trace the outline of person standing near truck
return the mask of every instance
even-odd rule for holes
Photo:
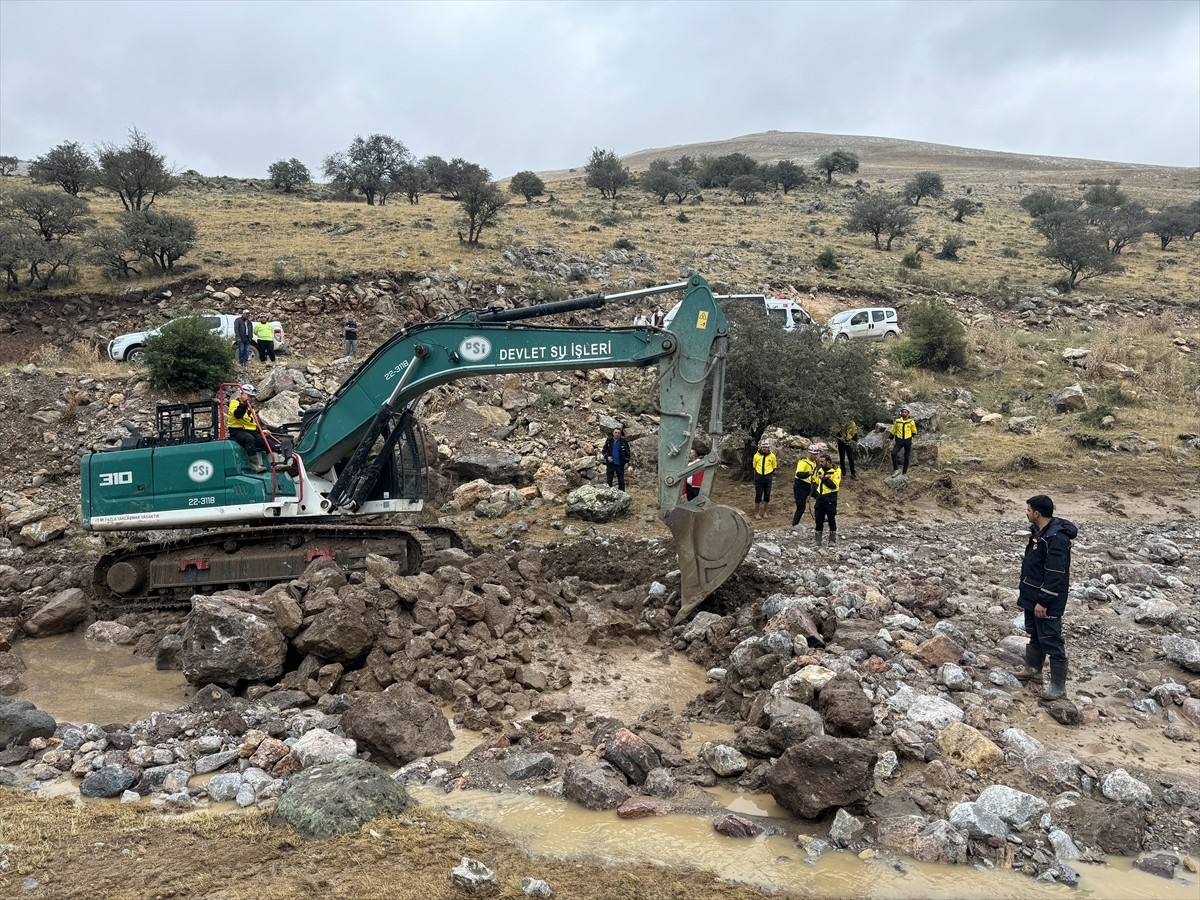
[[[273,364],[276,360],[274,341],[274,331],[270,322],[262,321],[254,324],[253,329],[254,336],[256,340],[260,362],[265,363],[268,357]]]
[[[247,366],[254,347],[254,326],[249,309],[244,309],[241,315],[234,321],[234,334],[237,346],[239,366]]]
[[[345,346],[345,355],[351,358],[357,358],[358,330],[359,326],[357,322],[349,318],[343,323]]]

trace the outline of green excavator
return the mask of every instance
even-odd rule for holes
[[[264,467],[230,437],[225,412],[236,384],[223,386],[215,401],[159,406],[156,435],[130,437],[119,448],[86,454],[81,463],[81,520],[88,531],[173,530],[178,536],[117,547],[103,554],[94,572],[96,598],[113,611],[187,606],[193,594],[230,587],[258,590],[298,576],[315,557],[330,556],[349,569],[362,567],[369,553],[396,559],[404,573],[416,573],[431,552],[463,544],[457,533],[447,527],[361,524],[361,517],[420,512],[426,499],[427,463],[414,407],[434,387],[468,376],[617,367],[657,367],[657,412],[660,418],[658,485],[659,512],[675,538],[681,576],[681,607],[675,621],[682,621],[738,567],[750,548],[752,531],[745,513],[711,500],[720,437],[729,324],[706,280],[694,275],[688,281],[614,295],[596,295],[509,309],[470,309],[404,328],[371,354],[327,402],[270,438]],[[536,325],[527,320],[605,306],[651,295],[682,291],[684,296],[669,328]],[[685,503],[681,496],[684,479],[703,469],[699,495]],[[702,430],[712,437],[712,451],[689,463],[689,452]],[[701,428],[701,405],[708,385],[712,400],[706,426]]]

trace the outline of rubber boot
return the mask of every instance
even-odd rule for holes
[[[762,518],[761,510],[762,504],[757,502],[755,505],[754,517],[757,521]]]
[[[259,453],[254,454],[249,456],[250,470],[255,473],[261,473],[266,472],[266,468],[262,462],[262,458],[263,454]]]
[[[830,530],[829,541],[830,545],[836,544],[838,540],[838,534],[836,530]]]
[[[1024,657],[1025,664],[1014,673],[1015,677],[1022,682],[1032,682],[1041,686],[1043,679],[1042,675],[1046,654],[1031,642],[1026,645]]]
[[[770,506],[769,502],[763,504],[763,515],[762,517],[765,521],[769,516],[770,510]]]
[[[1060,660],[1050,659],[1050,684],[1039,695],[1039,700],[1053,701],[1064,697],[1068,670],[1068,662],[1065,658]]]
[[[791,523],[793,528],[799,525],[800,520],[802,516],[801,512],[797,511],[794,515],[793,519]]]
[[[819,548],[822,546],[823,538],[823,532],[820,530],[814,530],[814,547]]]

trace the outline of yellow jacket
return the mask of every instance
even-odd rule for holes
[[[911,418],[901,417],[897,417],[891,429],[890,434],[899,439],[908,439],[913,437],[917,432],[917,427],[915,421]]]
[[[800,458],[797,464],[795,474],[796,480],[804,482],[812,482],[816,469],[816,463],[806,456]]]
[[[772,475],[776,469],[777,463],[776,455],[771,451],[765,455],[757,451],[753,458],[753,467],[756,475]]]
[[[848,442],[856,440],[861,436],[861,432],[857,423],[852,420],[848,423],[840,426],[835,430],[835,437],[841,441]]]
[[[835,464],[829,469],[818,469],[813,477],[814,493],[819,496],[836,495],[840,487],[841,473],[840,467]]]
[[[244,403],[240,398],[235,396],[229,403],[227,415],[227,429],[243,429],[249,431],[257,431],[258,427],[251,412],[249,404],[245,404],[239,415],[238,407]]]
[[[266,322],[256,322],[253,327],[254,336],[256,340],[273,340],[273,328],[271,324]]]

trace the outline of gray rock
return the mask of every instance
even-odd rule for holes
[[[55,594],[39,609],[25,621],[24,628],[27,634],[33,637],[45,637],[72,631],[76,625],[84,621],[92,612],[90,597],[78,588],[69,588]]]
[[[953,663],[945,663],[938,669],[938,679],[949,691],[963,691],[970,690],[973,684],[971,679],[962,667]]]
[[[841,848],[847,847],[865,828],[865,821],[850,814],[844,809],[839,808],[830,827],[829,838],[834,845]]]
[[[499,883],[492,871],[482,863],[467,857],[462,857],[459,865],[451,871],[451,882],[469,893],[474,893],[499,887]]]
[[[239,750],[229,750],[210,754],[198,758],[194,764],[194,770],[196,774],[206,774],[223,768],[239,758]]]
[[[554,756],[547,752],[534,753],[527,752],[510,754],[502,763],[502,767],[509,778],[520,781],[548,775],[554,771],[556,762]]]
[[[454,458],[448,465],[451,470],[462,476],[464,481],[483,479],[492,485],[519,484],[523,476],[520,455],[511,452],[480,448],[462,453]]]
[[[1183,559],[1183,554],[1175,544],[1161,535],[1152,535],[1146,540],[1146,554],[1154,561],[1169,565],[1177,565]]]
[[[306,769],[291,776],[271,813],[271,823],[284,823],[306,837],[318,838],[353,832],[378,815],[398,815],[414,805],[404,788],[374,765],[358,759],[348,759]]]
[[[192,608],[182,633],[184,644],[182,658],[184,676],[191,684],[202,685],[215,684],[232,686],[243,680],[271,681],[283,674],[288,642],[272,621],[254,610],[240,608],[217,596],[198,596],[193,597]]]
[[[211,800],[215,802],[228,802],[234,799],[242,783],[241,773],[227,773],[213,776],[209,781],[205,788]]]
[[[1069,754],[1060,751],[1038,750],[1028,755],[1024,762],[1025,770],[1042,782],[1057,787],[1080,788],[1080,773],[1078,760]]]
[[[978,803],[966,802],[955,805],[950,811],[950,823],[973,838],[980,839],[991,837],[1003,839],[1007,837],[1009,830],[1005,822],[995,815],[979,807]]]
[[[553,896],[553,892],[548,883],[543,880],[529,877],[523,877],[520,883],[521,890],[526,896],[548,898]]]
[[[885,780],[891,778],[895,772],[899,764],[898,756],[894,751],[888,750],[880,755],[873,772],[875,778]]]
[[[49,714],[39,710],[29,701],[0,697],[0,750],[19,745],[26,745],[35,738],[47,738],[53,735],[57,726],[56,722]]]
[[[998,668],[994,668],[989,671],[988,676],[989,681],[994,684],[1001,687],[1017,690],[1021,689],[1023,686],[1019,679],[1016,678],[1014,674],[1005,669]]]
[[[1066,832],[1060,829],[1052,829],[1049,834],[1049,839],[1055,851],[1056,857],[1060,860],[1071,860],[1080,859],[1082,855],[1072,839]]]
[[[1043,749],[1043,744],[1019,728],[1008,728],[1001,733],[1001,741],[1005,746],[1015,751],[1023,756],[1027,756]]]
[[[1145,784],[1132,776],[1122,768],[1118,768],[1101,779],[1101,791],[1106,798],[1117,801],[1150,803],[1153,797],[1151,789]]]
[[[133,787],[138,781],[138,775],[133,771],[117,766],[105,766],[88,775],[82,782],[79,789],[81,796],[93,798],[110,798],[120,796],[124,791]]]
[[[563,794],[566,799],[576,802],[588,809],[599,810],[616,809],[632,795],[625,782],[613,767],[607,764],[591,765],[578,761],[573,761],[568,764],[563,776]]]
[[[353,757],[357,751],[356,742],[350,738],[338,736],[322,728],[313,728],[306,732],[291,748],[291,752],[304,768],[334,761],[340,756]]]
[[[401,766],[422,756],[430,756],[450,749],[453,743],[453,732],[440,707],[434,703],[431,695],[408,683],[397,683],[381,693],[362,695],[342,714],[341,729],[362,746],[394,765]]]
[[[724,744],[711,742],[705,742],[701,749],[701,756],[713,771],[720,777],[731,777],[739,775],[746,771],[748,763],[745,757],[735,749]]]
[[[566,516],[593,522],[607,522],[628,514],[631,508],[632,502],[630,495],[617,489],[590,485],[584,485],[570,493],[567,498],[566,509]]]
[[[1200,641],[1195,640],[1177,635],[1168,635],[1163,638],[1163,652],[1169,660],[1191,672],[1200,672]]]
[[[1018,826],[1028,821],[1048,807],[1047,802],[1036,796],[1002,785],[993,785],[984,789],[975,802],[978,809],[987,814],[997,817],[1009,825]]]

